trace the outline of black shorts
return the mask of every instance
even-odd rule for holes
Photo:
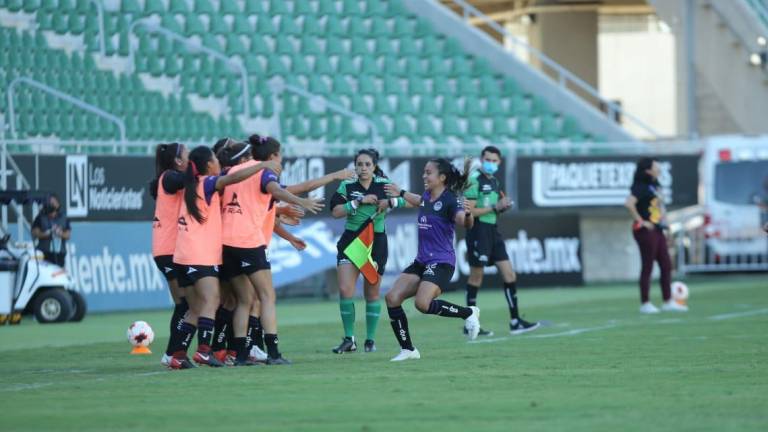
[[[249,275],[262,270],[267,270],[272,269],[267,254],[267,250],[266,246],[254,248],[241,248],[223,245],[223,261],[222,276],[226,279],[241,275]]]
[[[154,256],[154,260],[157,267],[163,274],[167,281],[172,281],[178,279],[178,273],[176,264],[173,263],[173,255]]]
[[[466,236],[467,256],[467,261],[471,267],[479,267],[492,266],[497,262],[509,260],[504,241],[495,224],[489,224],[480,222],[476,222],[471,230],[468,231]]]
[[[419,276],[422,281],[427,281],[435,284],[443,290],[447,288],[451,280],[455,270],[455,266],[445,263],[423,264],[415,261],[402,272],[405,274],[411,274]]]
[[[380,275],[384,274],[388,258],[388,246],[386,233],[374,233],[374,239],[372,251],[372,259],[377,265],[377,271]],[[345,230],[337,244],[337,266],[343,264],[351,264],[351,262],[344,254],[340,245],[348,243],[353,237],[354,233],[353,231]]]
[[[178,274],[179,286],[184,287],[192,286],[195,282],[204,277],[214,277],[219,278],[219,266],[217,265],[212,266],[194,265],[175,264]]]

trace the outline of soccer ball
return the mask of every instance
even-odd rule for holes
[[[672,296],[675,302],[681,305],[686,305],[687,301],[689,297],[689,291],[687,286],[685,283],[678,281],[674,281],[671,286]]]
[[[130,325],[127,331],[127,340],[135,347],[146,347],[150,345],[154,339],[154,333],[149,324],[144,321],[136,321]]]

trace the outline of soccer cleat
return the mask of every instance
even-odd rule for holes
[[[268,357],[266,353],[257,346],[255,344],[251,349],[248,359],[255,362],[262,362],[262,363],[266,361]]]
[[[480,310],[475,306],[470,306],[472,313],[469,317],[465,319],[465,328],[467,332],[467,337],[471,340],[475,340],[479,334],[480,328],[479,315],[480,317]]]
[[[494,335],[493,331],[480,328],[478,335],[478,336],[489,337],[493,336]],[[468,332],[466,328],[462,328],[464,336],[468,335]]]
[[[673,300],[670,300],[662,304],[661,309],[662,311],[669,312],[686,312],[688,311],[688,307],[684,305],[679,304]]]
[[[169,369],[179,370],[180,369],[190,369],[197,367],[186,357],[176,358],[178,357],[170,357],[169,363],[167,365]]]
[[[201,365],[207,365],[211,367],[221,367],[225,365],[215,357],[212,352],[207,352],[205,353],[198,351],[193,356],[193,361]]]
[[[516,335],[532,331],[537,329],[542,325],[538,322],[531,323],[519,318],[510,321],[510,332],[512,335]]]
[[[261,363],[254,361],[250,358],[249,358],[245,360],[239,360],[235,358],[232,362],[231,366],[237,367],[246,366],[253,366],[260,365]]]
[[[365,340],[364,345],[364,352],[368,353],[377,351],[374,340],[367,339],[369,340]]]
[[[266,360],[266,364],[269,365],[291,365],[292,363],[290,360],[283,358],[281,354],[280,356],[279,356],[275,358],[267,358]]]
[[[354,337],[344,337],[340,345],[332,349],[332,352],[339,354],[346,352],[355,352],[357,348],[356,343]]]
[[[408,360],[416,360],[420,359],[420,354],[418,350],[414,348],[413,350],[401,349],[400,353],[391,359],[390,361],[394,362],[398,362]]]
[[[170,366],[170,361],[171,363],[172,356],[171,356],[167,354],[163,354],[162,358],[161,359],[161,364],[164,366]]]
[[[228,355],[228,353],[226,349],[222,349],[220,350],[212,351],[214,356],[219,362],[224,363],[226,362]]]
[[[657,308],[650,302],[646,302],[641,305],[639,309],[640,313],[647,314],[657,314],[661,311]]]

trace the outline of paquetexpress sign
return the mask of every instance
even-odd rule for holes
[[[566,157],[549,159],[522,157],[517,159],[517,190],[520,209],[567,207],[594,207],[621,206],[625,201],[632,183],[637,157],[628,156],[612,157]],[[698,156],[689,156],[666,156],[658,159],[662,174],[659,179],[662,186],[666,204],[672,206],[694,205],[697,200],[698,174]]]

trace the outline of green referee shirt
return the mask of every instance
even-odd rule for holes
[[[470,186],[464,194],[465,198],[476,202],[475,208],[491,208],[495,206],[499,200],[500,196],[500,187],[497,178],[493,176],[487,176],[478,169],[470,174]],[[489,224],[497,224],[497,216],[496,212],[491,212],[478,217],[478,221]]]
[[[391,182],[388,178],[376,176],[373,180],[368,189],[366,189],[356,180],[346,180],[342,181],[337,189],[335,199],[331,202],[348,202],[370,194],[376,195],[379,200],[388,199],[383,186]],[[347,215],[345,230],[355,231],[358,229],[377,212],[377,205],[371,204],[360,204],[356,211]],[[385,222],[386,212],[382,212],[374,217],[374,232],[379,233],[385,233]],[[399,207],[405,206],[404,198],[398,198]]]

